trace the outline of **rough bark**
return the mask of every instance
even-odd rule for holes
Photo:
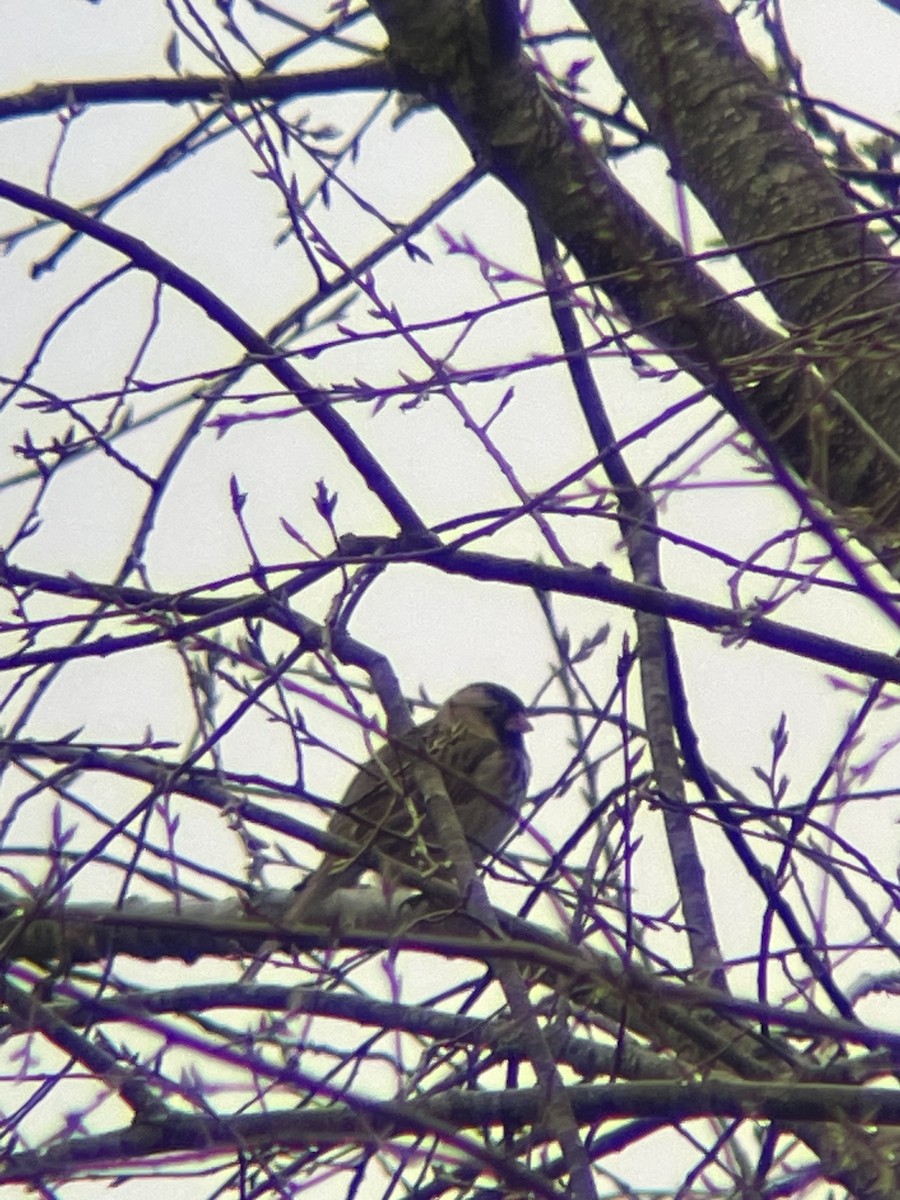
[[[900,286],[884,246],[866,228],[742,47],[725,14],[709,0],[677,5],[582,5],[624,81],[647,107],[651,128],[729,238],[758,243],[742,252],[746,264],[793,333],[780,337],[717,286],[632,198],[541,87],[525,56],[504,44],[500,55],[482,4],[457,0],[372,0],[390,38],[389,57],[401,80],[439,105],[465,138],[476,159],[502,180],[575,256],[588,279],[598,282],[638,335],[660,347],[703,382],[756,438],[890,563],[900,515],[900,419],[892,404],[900,342]],[[672,100],[689,74],[694,82],[688,99]],[[687,67],[669,62],[684,51]],[[654,69],[663,82],[648,82]]]

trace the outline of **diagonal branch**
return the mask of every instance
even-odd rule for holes
[[[713,979],[723,990],[727,987],[703,868],[686,803],[684,778],[674,734],[673,706],[668,677],[671,663],[678,668],[671,633],[664,616],[635,609],[645,722],[657,788],[672,801],[663,808],[666,834],[688,936],[693,967],[699,979]],[[637,485],[618,446],[587,357],[574,312],[568,300],[562,264],[557,260],[554,241],[543,222],[531,221],[546,281],[551,310],[581,410],[616,496],[622,539],[635,581],[662,591],[656,512],[650,495]]]
[[[427,532],[424,523],[373,454],[331,404],[328,396],[308,384],[278,348],[268,341],[209,289],[170,260],[154,251],[138,238],[100,222],[59,201],[7,180],[0,179],[0,197],[63,223],[122,254],[139,269],[146,271],[194,303],[260,362],[329,433],[402,530],[425,536]]]

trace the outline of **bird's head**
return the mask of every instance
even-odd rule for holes
[[[516,694],[501,685],[489,682],[479,682],[470,684],[454,693],[445,703],[439,713],[439,720],[450,722],[462,722],[475,732],[507,742],[520,740],[522,733],[532,728],[525,706]]]

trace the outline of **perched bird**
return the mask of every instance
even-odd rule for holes
[[[329,823],[329,831],[356,843],[361,853],[353,858],[328,854],[301,885],[285,919],[294,924],[310,916],[336,890],[354,885],[367,867],[360,858],[374,855],[383,874],[389,875],[391,859],[432,877],[454,880],[453,868],[439,845],[414,778],[413,766],[424,759],[438,768],[464,830],[473,859],[477,865],[495,852],[515,825],[517,813],[525,799],[531,766],[522,736],[531,727],[523,702],[508,689],[493,683],[478,682],[454,692],[433,717],[403,737],[393,739],[358,771]]]

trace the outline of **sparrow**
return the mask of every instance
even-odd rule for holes
[[[338,889],[356,885],[374,854],[383,876],[389,877],[391,861],[415,868],[419,873],[454,881],[454,870],[440,847],[414,778],[413,766],[425,758],[440,770],[447,792],[459,818],[476,866],[497,851],[516,824],[518,812],[524,801],[531,772],[522,734],[532,728],[524,704],[513,692],[496,683],[477,682],[460,689],[444,702],[434,717],[403,736],[393,739],[358,770],[327,826],[329,831],[357,844],[360,853],[351,858],[328,853],[301,885],[289,910],[290,924],[301,923]]]

